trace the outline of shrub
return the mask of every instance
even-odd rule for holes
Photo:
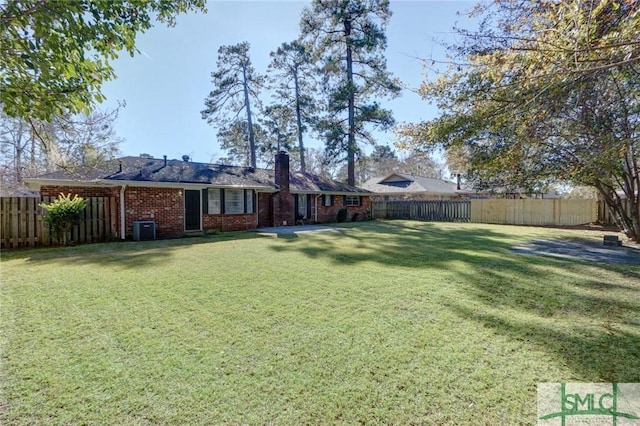
[[[42,218],[48,225],[51,233],[57,240],[65,245],[68,245],[70,230],[81,220],[82,213],[86,206],[86,201],[82,198],[75,194],[72,199],[71,194],[64,195],[62,192],[58,199],[48,204],[43,203],[39,205],[48,213]]]
[[[347,208],[341,208],[337,213],[337,221],[338,223],[345,222],[347,218],[347,214],[348,212]]]
[[[359,213],[354,213],[351,219],[352,222],[354,222],[358,221],[359,215]]]

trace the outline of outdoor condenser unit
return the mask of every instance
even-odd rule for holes
[[[156,227],[154,221],[133,221],[133,238],[135,241],[139,241],[154,240],[156,237]]]

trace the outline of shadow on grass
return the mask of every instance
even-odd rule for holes
[[[457,260],[466,261],[473,263],[481,260],[480,256],[484,253],[490,256],[503,252],[507,254],[513,243],[514,239],[513,235],[480,228],[444,229],[432,223],[396,221],[376,221],[345,225],[337,233],[327,234],[329,238],[316,239],[312,241],[302,238],[292,238],[287,240],[287,244],[273,244],[271,249],[277,252],[298,251],[312,258],[327,258],[338,264],[348,265],[368,262],[412,268],[448,268],[450,263]],[[336,234],[341,237],[333,238]]]
[[[495,271],[485,265],[475,264],[469,272],[459,272],[468,286],[465,295],[470,303],[455,300],[446,306],[463,319],[470,319],[514,340],[527,342],[535,345],[559,359],[575,373],[575,377],[565,377],[558,381],[617,382],[640,382],[640,317],[640,282],[621,278],[617,284],[602,278],[591,277],[584,271],[586,264],[536,259],[536,263],[547,267],[548,273],[534,272],[514,275],[506,279],[500,276],[502,271]],[[618,272],[622,277],[627,277],[626,271],[614,270],[610,264],[601,264],[590,268]]]
[[[507,226],[504,232],[495,231],[496,227],[445,225],[399,221],[366,223],[354,229],[344,229],[339,238],[322,238],[291,240],[271,247],[275,252],[298,251],[311,258],[324,258],[340,265],[353,265],[371,262],[386,266],[424,270],[425,278],[435,268],[451,275],[451,288],[458,287],[452,294],[460,296],[446,302],[447,307],[463,319],[474,321],[514,340],[526,342],[540,348],[571,369],[575,375],[562,380],[640,382],[640,318],[640,293],[639,268],[635,266],[518,254],[509,250],[530,236],[512,234]]]
[[[554,358],[559,359],[574,373],[573,377],[543,378],[539,381],[569,382],[573,381],[586,382],[601,382],[634,383],[640,381],[640,334],[619,329],[613,323],[605,324],[601,327],[575,327],[549,324],[536,326],[513,317],[507,318],[493,314],[484,313],[461,305],[449,307],[460,316],[480,323],[495,330],[499,333],[517,341],[531,343],[552,354]]]
[[[202,244],[213,244],[231,241],[270,238],[253,232],[230,232],[218,234],[171,239],[167,239],[148,241],[123,241],[87,244],[67,247],[49,247],[3,251],[2,260],[18,260],[41,263],[63,261],[84,264],[95,264],[103,266],[108,266],[112,264],[127,268],[132,268],[157,264],[161,264],[170,260],[176,250]]]

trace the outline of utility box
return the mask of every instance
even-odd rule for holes
[[[133,239],[136,241],[140,241],[155,240],[156,236],[156,227],[154,221],[133,221]]]
[[[603,245],[608,246],[622,246],[622,241],[619,240],[617,235],[604,235],[603,240]]]

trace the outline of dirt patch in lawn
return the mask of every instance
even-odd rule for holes
[[[589,261],[640,265],[640,249],[627,246],[606,246],[601,243],[603,242],[571,240],[556,240],[536,239],[514,247],[510,251],[521,254],[540,255],[568,259],[573,259]]]

